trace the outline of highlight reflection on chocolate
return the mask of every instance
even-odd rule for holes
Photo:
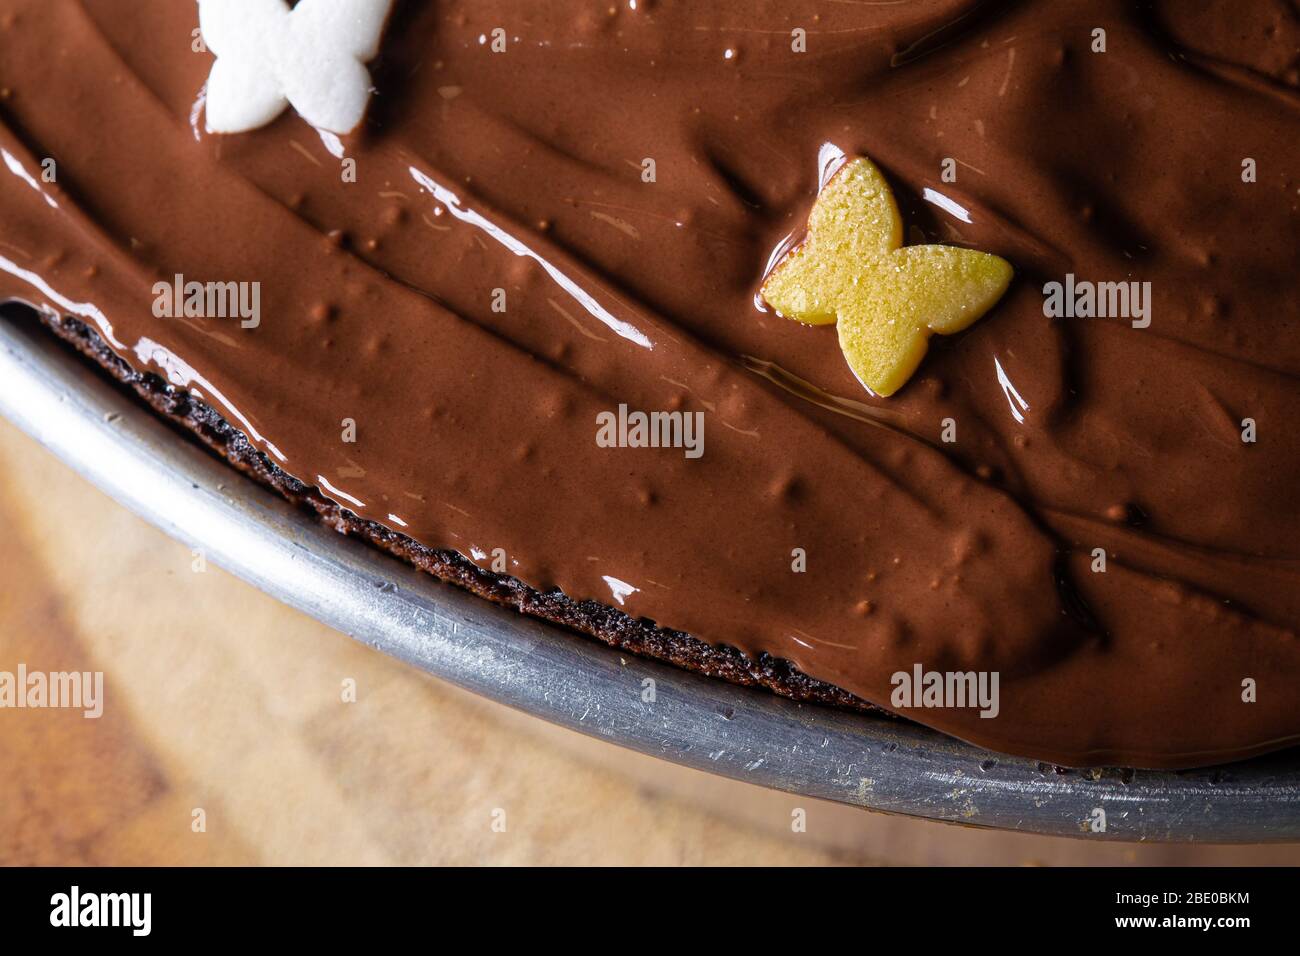
[[[998,672],[1001,702],[993,720],[971,707],[914,707],[908,716],[985,745],[1067,764],[1196,765],[1278,748],[1300,737],[1300,556],[1297,275],[1297,24],[1285,3],[829,4],[817,1],[640,3],[399,2],[372,71],[377,89],[363,130],[341,140],[318,135],[291,112],[247,135],[207,136],[197,103],[212,57],[192,50],[195,6],[168,0],[0,0],[0,299],[20,298],[83,320],[135,369],[155,373],[210,404],[279,466],[358,515],[434,548],[455,548],[489,570],[498,548],[523,583],[607,604],[708,641],[786,660],[808,675],[888,707],[895,672]],[[999,306],[963,334],[934,343],[915,377],[887,402],[865,394],[826,335],[754,308],[769,254],[802,227],[818,185],[818,152],[825,143],[879,164],[902,203],[908,240],[967,245],[1013,262],[1018,278]],[[596,417],[620,408],[704,413],[708,450],[599,447]],[[259,284],[261,322],[154,316],[152,288],[173,279]],[[1070,276],[1093,283],[1150,282],[1150,322],[1044,315],[1043,286]],[[590,629],[610,622],[591,606],[564,619]],[[503,24],[511,40],[499,55],[479,40]],[[794,29],[807,30],[807,53],[791,49]]]

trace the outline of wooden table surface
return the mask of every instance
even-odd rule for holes
[[[679,768],[544,724],[436,681],[285,607],[214,566],[196,572],[190,547],[166,537],[98,492],[8,423],[0,419],[0,671],[103,671],[104,715],[95,721],[69,710],[0,709],[0,864],[680,864],[1300,862],[1297,847],[1139,847],[996,833],[879,815],[785,795]],[[806,810],[807,832],[791,832],[793,809]],[[355,681],[356,701],[343,700],[348,680]],[[206,824],[196,833],[195,810]]]

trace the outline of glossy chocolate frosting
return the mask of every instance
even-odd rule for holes
[[[788,659],[805,672],[888,708],[895,671],[998,671],[1001,712],[990,720],[970,708],[905,708],[906,715],[971,741],[1064,764],[1201,765],[1274,749],[1300,740],[1300,431],[1300,310],[1296,309],[1300,30],[1293,7],[1280,3],[876,3],[815,0],[398,2],[372,72],[376,89],[364,128],[342,139],[315,132],[290,110],[265,129],[228,137],[204,132],[201,94],[213,57],[194,48],[197,8],[184,0],[0,0],[0,296],[83,317],[126,359],[204,397],[283,468],[353,511],[431,546],[456,548],[487,569],[499,548],[522,582],[604,602],[713,642]],[[817,189],[822,145],[873,158],[895,187],[910,241],[961,244],[1006,257],[1018,274],[1005,299],[967,332],[933,344],[917,375],[892,399],[874,398],[851,375],[828,328],[805,327],[762,310],[755,296],[773,251],[798,238]],[[1151,282],[1151,321],[1045,317],[1043,286],[1068,274],[1092,281]],[[597,415],[619,408],[704,412],[705,452],[597,445]],[[261,321],[154,317],[155,282],[260,282]],[[492,52],[494,28],[505,29],[506,52]],[[793,30],[806,30],[807,52],[792,50]]]

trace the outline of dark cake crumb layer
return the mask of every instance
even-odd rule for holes
[[[285,472],[207,404],[152,373],[139,373],[115,354],[91,328],[76,318],[39,314],[43,324],[154,410],[255,482],[274,491],[340,533],[356,537],[440,579],[463,588],[483,598],[596,639],[613,647],[744,686],[760,686],[790,699],[889,715],[884,711],[839,688],[805,675],[788,662],[764,654],[753,660],[732,647],[709,645],[685,633],[661,628],[647,620],[638,620],[599,602],[573,600],[559,591],[539,592],[514,578],[481,568],[454,551],[431,549],[405,535],[360,517]]]

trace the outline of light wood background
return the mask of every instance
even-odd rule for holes
[[[679,864],[1300,862],[1298,848],[1136,847],[996,833],[877,815],[793,797],[685,770],[541,723],[442,684],[291,610],[211,565],[195,574],[190,551],[116,505],[7,423],[0,419],[0,670],[104,671],[105,711],[98,721],[70,711],[0,709],[0,864]],[[807,811],[807,833],[791,833],[791,810]],[[342,702],[342,684],[356,680],[357,702]],[[493,812],[505,810],[506,832],[493,832]],[[193,832],[194,809],[205,811],[206,831]]]

